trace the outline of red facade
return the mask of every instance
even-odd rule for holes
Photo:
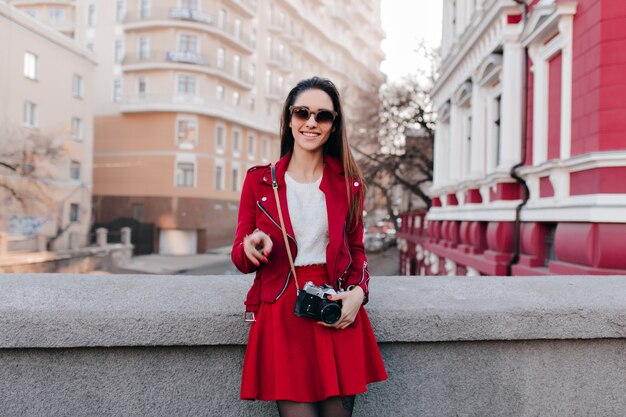
[[[626,255],[622,243],[626,238],[626,1],[620,0],[530,1],[526,10],[512,1],[498,3],[497,10],[483,10],[481,1],[471,15],[478,21],[468,22],[468,29],[477,32],[476,36],[467,36],[457,27],[446,27],[446,11],[444,15],[444,51],[442,76],[435,86],[433,98],[440,115],[435,142],[435,174],[431,194],[434,203],[427,213],[403,213],[399,236],[401,274],[442,275],[491,275],[626,274]],[[461,133],[472,138],[472,165],[464,172],[459,172],[454,154],[461,143]],[[455,100],[455,91],[466,86],[472,83],[471,105]],[[478,126],[464,132],[459,119],[469,114]],[[497,46],[484,47],[484,41],[490,37],[501,40]],[[451,23],[458,23],[458,11]],[[446,42],[446,30],[451,31]]]

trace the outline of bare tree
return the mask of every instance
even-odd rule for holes
[[[5,128],[0,131],[0,197],[4,208],[19,204],[19,212],[27,215],[40,214],[49,215],[57,211],[58,201],[53,197],[54,187],[54,173],[67,157],[68,151],[62,143],[53,137],[34,130],[24,129],[11,129]],[[10,210],[1,210],[0,215],[0,220],[6,222]],[[55,238],[64,232],[64,230],[57,230]]]
[[[374,188],[383,198],[385,207],[391,219],[396,220],[396,205],[393,199],[393,190],[399,187],[418,197],[429,208],[431,204],[431,200],[424,190],[432,182],[433,168],[433,148],[435,115],[430,97],[430,90],[434,83],[438,62],[437,53],[421,44],[421,51],[431,64],[431,68],[396,83],[388,83],[378,90],[374,86],[369,92],[362,94],[360,101],[361,105],[355,115],[352,142],[365,176],[367,184]]]

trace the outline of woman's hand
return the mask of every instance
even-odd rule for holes
[[[260,262],[268,263],[267,257],[271,252],[273,244],[271,238],[265,233],[257,229],[255,232],[243,238],[243,248],[247,258],[257,266],[260,266]]]
[[[339,329],[344,329],[353,323],[362,304],[364,299],[364,290],[359,286],[355,286],[349,291],[345,291],[332,296],[331,301],[337,301],[341,300],[342,304],[342,313],[340,319],[335,323],[331,325],[323,322],[317,322],[320,324],[327,327],[331,327]]]

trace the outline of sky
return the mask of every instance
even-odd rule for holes
[[[432,47],[439,46],[441,41],[442,0],[381,0],[381,17],[383,29],[386,33],[386,38],[382,44],[382,48],[386,55],[386,60],[382,62],[381,69],[387,76],[389,81],[399,81],[405,76],[416,72],[416,68],[426,63],[421,62],[416,52],[416,45],[422,40]]]

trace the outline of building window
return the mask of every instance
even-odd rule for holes
[[[187,94],[196,95],[196,78],[192,76],[184,75],[178,75],[178,94]]]
[[[223,152],[224,150],[224,130],[225,130],[223,126],[217,126],[216,131],[216,148],[218,152]]]
[[[176,187],[194,187],[195,185],[194,176],[195,178],[195,164],[192,162],[177,162],[176,169]]]
[[[251,111],[254,111],[255,109],[255,101],[254,97],[250,97],[248,102],[248,106]]]
[[[136,203],[132,205],[132,218],[137,221],[139,222],[143,222],[144,220],[144,204],[138,203]]]
[[[233,73],[237,78],[241,78],[241,58],[239,55],[235,55],[233,58]]]
[[[80,162],[76,161],[71,161],[70,166],[70,178],[74,180],[80,180]]]
[[[80,208],[79,204],[77,203],[71,203],[70,206],[70,222],[73,223],[77,223],[79,222]]]
[[[73,96],[76,98],[83,98],[84,96],[84,87],[83,78],[79,75],[74,73],[73,78],[72,86]]]
[[[28,9],[24,11],[30,16],[34,18],[37,18],[37,10],[35,9]]]
[[[232,191],[236,192],[240,191],[239,186],[240,178],[239,180],[240,175],[240,171],[238,167],[233,167],[232,170],[231,187]]]
[[[92,52],[95,52],[95,46],[93,42],[89,42],[86,44],[86,48]]]
[[[178,52],[197,53],[198,49],[198,43],[197,36],[184,34],[181,34],[179,37]]]
[[[218,84],[216,88],[216,98],[219,100],[223,100],[224,98],[224,88],[222,85]]]
[[[83,126],[82,119],[77,117],[73,117],[72,120],[72,127],[71,125],[72,130],[71,135],[72,133],[72,139],[77,140],[82,140],[83,136]]]
[[[148,18],[150,15],[150,1],[148,0],[141,0],[140,3],[140,16],[143,20],[144,19]]]
[[[270,93],[271,89],[272,78],[272,74],[271,70],[266,70],[266,78],[265,82],[266,92]]]
[[[233,130],[233,152],[235,156],[238,156],[240,152],[241,148],[241,134],[238,130]]]
[[[38,56],[34,54],[29,52],[25,52],[24,57],[24,77],[34,80],[39,80],[39,75]]]
[[[49,23],[53,25],[59,25],[64,22],[65,18],[65,11],[62,9],[55,8],[51,8],[48,12],[49,16]]]
[[[268,160],[269,158],[269,139],[267,138],[263,138],[262,147],[262,156],[263,160]]]
[[[150,38],[147,36],[141,36],[139,39],[139,58],[140,60],[144,60],[149,59],[150,51],[150,41],[149,43]]]
[[[121,80],[120,79],[116,79],[114,80],[113,91],[113,101],[116,102],[120,102],[121,100],[122,93],[122,89]]]
[[[24,114],[23,121],[25,126],[34,128],[38,126],[38,108],[36,104],[27,100],[24,104]]]
[[[142,76],[138,77],[138,93],[141,98],[145,97],[147,90],[147,79],[145,76]]]
[[[95,27],[96,23],[96,5],[92,3],[88,5],[88,10],[87,23],[89,27]]]
[[[177,121],[177,139],[178,143],[193,143],[197,142],[198,132],[197,120],[181,119]]]
[[[255,150],[255,136],[251,134],[251,135],[248,136],[248,155],[249,159],[253,159],[254,158]]]
[[[226,27],[227,17],[227,13],[225,9],[221,8],[218,13],[218,27],[222,29],[225,29]]]
[[[273,38],[270,36],[268,36],[267,40],[266,49],[267,47],[266,54],[267,52],[267,57],[270,58],[272,57],[273,43]]]
[[[125,15],[125,1],[123,0],[117,0],[116,5],[116,22],[118,23],[122,23],[124,19]]]
[[[218,68],[224,68],[225,62],[225,50],[223,47],[219,47],[217,50],[217,54],[216,65]]]
[[[249,67],[248,74],[249,78],[249,82],[254,83],[255,81],[256,73],[256,69],[255,64],[250,64]]]
[[[465,155],[464,170],[466,174],[469,174],[471,170],[470,165],[471,167],[472,153],[472,117],[470,113],[467,118],[466,125],[466,150]]]
[[[225,190],[224,189],[224,169],[223,164],[219,163],[216,163],[215,170],[215,189],[219,191]]]
[[[241,39],[241,20],[237,18],[237,19],[234,20],[234,35],[236,39]]]
[[[233,94],[233,105],[235,106],[239,106],[240,104],[240,94],[238,91],[234,91]]]
[[[181,8],[186,9],[197,10],[198,8],[198,0],[181,0]]]
[[[115,62],[120,64],[123,60],[124,55],[123,44],[121,39],[116,39],[114,49],[115,49],[114,54]]]

